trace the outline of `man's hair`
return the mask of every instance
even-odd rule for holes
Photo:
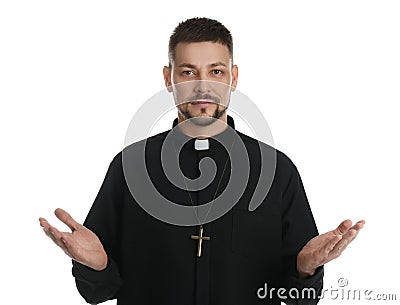
[[[217,42],[227,47],[229,51],[231,59],[233,58],[233,46],[232,37],[230,31],[222,24],[219,21],[207,18],[201,18],[198,17],[189,19],[178,24],[178,25],[174,30],[170,38],[169,43],[169,50],[168,54],[169,58],[169,62],[170,66],[175,57],[176,47],[179,42],[207,42],[205,41]]]

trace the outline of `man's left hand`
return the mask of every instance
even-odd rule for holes
[[[346,248],[356,237],[365,224],[364,220],[359,221],[353,226],[351,220],[344,220],[336,229],[315,237],[308,242],[297,255],[297,270],[300,278],[304,278],[312,276],[317,268],[336,258],[338,258]]]

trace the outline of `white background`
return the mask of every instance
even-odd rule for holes
[[[371,289],[378,293],[396,293],[399,301],[398,275],[400,271],[396,245],[398,240],[397,209],[399,198],[400,147],[399,143],[400,61],[400,9],[398,1],[286,1],[240,2],[214,1],[165,1],[158,3],[151,1],[2,1],[0,5],[0,36],[1,168],[0,172],[2,293],[0,303],[5,304],[85,304],[76,289],[71,273],[71,261],[42,233],[37,218],[42,215],[58,225],[51,211],[62,206],[79,221],[83,221],[96,195],[111,160],[122,148],[126,129],[134,113],[143,102],[163,88],[162,68],[167,62],[167,47],[169,36],[178,22],[191,17],[204,16],[218,19],[231,30],[234,40],[234,60],[240,66],[238,90],[249,96],[263,112],[272,130],[276,147],[291,158],[300,171],[320,233],[335,228],[342,219],[367,219],[366,227],[341,258],[326,265],[325,288],[336,287],[340,276],[348,279],[350,289]],[[352,302],[325,299],[321,304],[352,304]],[[375,304],[395,304],[381,301]],[[166,121],[166,129],[173,122]]]

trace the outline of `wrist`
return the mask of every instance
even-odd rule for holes
[[[303,279],[311,277],[315,274],[315,269],[311,271],[304,271],[297,269],[298,277]]]
[[[93,266],[89,266],[93,269],[97,271],[102,271],[107,268],[108,264],[108,257],[106,253],[105,252],[101,254],[100,257],[99,261],[98,261],[93,264]]]
[[[304,279],[304,278],[308,278],[314,275],[316,271],[316,268],[312,268],[309,265],[307,269],[302,262],[306,261],[305,259],[301,259],[301,257],[300,252],[297,258],[296,266],[298,277]]]

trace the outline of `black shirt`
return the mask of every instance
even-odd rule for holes
[[[108,265],[104,271],[96,271],[73,261],[73,270],[78,290],[88,303],[97,303],[116,298],[119,304],[211,305],[260,304],[280,304],[280,300],[289,303],[289,295],[278,294],[277,289],[283,288],[301,293],[303,288],[313,288],[317,294],[322,290],[323,267],[319,268],[314,276],[306,279],[298,278],[296,268],[296,255],[306,243],[318,233],[300,176],[295,166],[285,154],[276,149],[276,168],[272,184],[261,205],[251,213],[247,208],[258,181],[260,170],[260,150],[270,153],[274,149],[268,145],[236,131],[246,148],[250,163],[250,177],[245,191],[233,208],[221,217],[204,225],[204,235],[211,239],[203,242],[201,257],[197,256],[198,242],[190,237],[199,233],[199,226],[179,226],[160,221],[143,210],[132,195],[124,175],[122,151],[116,155],[110,165],[102,186],[86,219],[84,225],[97,234],[108,255]],[[182,173],[189,178],[196,178],[199,174],[198,161],[207,156],[212,158],[217,166],[217,173],[212,183],[202,190],[190,191],[171,185],[163,172],[160,156],[161,147],[169,131],[147,138],[145,155],[148,173],[161,195],[183,205],[203,204],[220,195],[228,183],[231,171],[228,152],[218,142],[211,137],[209,150],[195,150],[192,138],[182,148],[179,158]],[[133,168],[139,162],[138,143],[133,143],[124,150],[129,150]],[[316,303],[316,300],[291,300],[291,303],[307,304]],[[228,115],[228,124],[234,129],[233,119]],[[139,178],[144,174],[138,171]]]

